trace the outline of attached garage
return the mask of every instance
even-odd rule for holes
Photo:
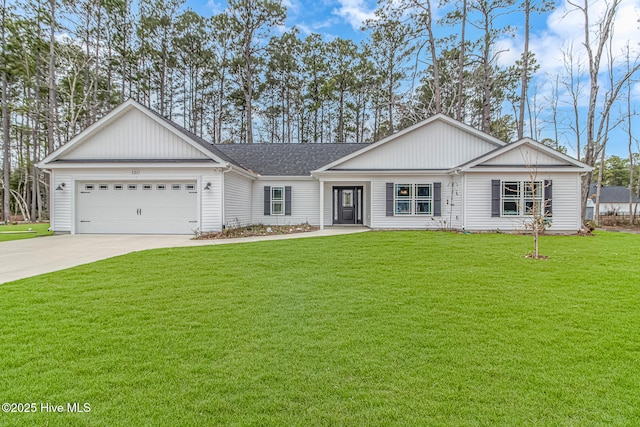
[[[189,234],[198,229],[198,193],[195,181],[162,181],[134,182],[120,181],[114,182],[102,181],[76,182],[76,233],[122,233],[145,234]]]
[[[196,232],[220,231],[223,226],[224,177],[237,173],[251,175],[230,161],[224,153],[205,141],[134,101],[130,100],[122,104],[43,160],[40,167],[50,172],[51,228],[57,233],[86,234],[179,234],[192,235]]]

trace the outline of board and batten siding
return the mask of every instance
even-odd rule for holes
[[[466,197],[465,204],[465,229],[470,231],[519,230],[525,230],[527,217],[492,217],[491,201],[492,197],[492,180],[511,181],[530,181],[530,175],[526,172],[521,173],[470,173],[465,175],[465,193]],[[539,172],[536,178],[537,181],[552,180],[552,224],[549,228],[549,232],[556,232],[577,231],[581,228],[580,175],[575,173],[545,173]]]
[[[308,223],[311,225],[319,225],[319,185],[318,181],[312,179],[298,180],[279,180],[261,179],[253,182],[252,201],[252,222],[256,224],[275,225],[290,225]],[[291,186],[291,215],[264,215],[264,186],[280,186],[282,187]]]
[[[521,146],[482,163],[484,165],[520,165],[524,164],[539,165],[567,165],[567,162],[538,150],[532,150],[525,147]]]
[[[189,143],[139,110],[131,109],[123,114],[119,119],[108,124],[91,136],[90,140],[82,143],[63,155],[64,159],[199,159],[207,159],[208,157]]]
[[[414,130],[397,139],[390,141],[336,166],[333,170],[352,169],[377,169],[388,170],[425,169],[448,169],[467,162],[496,148],[498,146],[447,123],[436,121],[428,125]]]
[[[52,195],[52,212],[54,212],[51,223],[52,230],[57,233],[69,233],[72,231],[73,211],[73,198],[75,191],[73,176],[62,171],[52,171],[51,189]],[[55,190],[64,183],[62,190]]]
[[[389,177],[373,179],[371,185],[372,209],[372,223],[374,228],[387,229],[461,229],[463,213],[462,186],[462,176],[446,175],[437,176],[433,175],[423,176],[415,176]],[[438,181],[441,185],[441,216],[421,215],[402,215],[386,216],[386,183],[401,184],[432,184]]]
[[[236,172],[231,171],[224,174],[224,226],[234,228],[252,224],[252,199],[251,195],[252,189],[252,180],[249,178]]]

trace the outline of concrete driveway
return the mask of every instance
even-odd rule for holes
[[[233,239],[213,240],[191,240],[191,236],[185,235],[62,235],[11,241],[0,243],[0,284],[7,282],[64,269],[116,256],[138,251],[150,249],[236,243],[336,235],[366,231],[369,229],[358,227],[331,227],[323,230],[305,233]]]

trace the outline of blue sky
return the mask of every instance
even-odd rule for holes
[[[543,107],[551,99],[552,93],[549,81],[554,80],[556,75],[566,73],[562,54],[572,46],[577,61],[584,61],[586,56],[582,47],[583,39],[583,15],[574,12],[566,0],[557,0],[554,10],[533,17],[530,47],[535,54],[540,68],[533,84],[537,86],[537,102]],[[303,37],[311,33],[319,33],[327,40],[337,37],[352,39],[357,42],[367,37],[360,29],[365,20],[372,17],[377,3],[371,0],[282,0],[287,9],[287,21],[284,27],[276,29],[273,33],[280,33],[294,26],[300,30]],[[636,52],[640,51],[638,43],[640,39],[640,0],[621,0],[615,26],[612,48],[615,57],[613,65],[621,65],[621,51],[629,41]],[[520,56],[522,48],[522,30],[516,26],[523,22],[520,16],[511,15],[506,18],[515,28],[515,35],[503,37],[495,47],[502,51],[499,61],[503,66],[511,65]],[[222,0],[188,0],[187,6],[206,16],[223,11],[227,4]],[[626,156],[626,136],[619,130],[614,133],[607,153]],[[575,155],[575,137],[569,129],[571,123],[567,123],[560,142],[568,147],[571,154]],[[589,0],[591,22],[595,22],[602,12],[607,0]],[[561,91],[559,98],[559,107],[565,110],[564,115],[570,116],[570,100],[566,91]],[[539,140],[552,134],[550,125],[541,123],[539,127]],[[438,1],[431,1],[437,15],[442,16],[449,6],[437,7]],[[640,100],[640,83],[633,86],[634,97]],[[588,93],[586,89],[579,102],[583,107],[587,105]],[[640,135],[640,119],[635,119],[634,127]],[[601,80],[605,78],[606,62],[602,67]],[[435,28],[441,36],[447,29]],[[606,87],[604,80],[600,86]]]

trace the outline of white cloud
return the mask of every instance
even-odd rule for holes
[[[226,5],[222,3],[215,0],[208,0],[206,6],[208,10],[210,10],[213,15],[216,15],[222,13],[225,9]]]
[[[375,17],[374,12],[375,8],[369,7],[364,0],[339,0],[340,7],[333,10],[332,13],[346,20],[352,27],[356,31],[362,27],[363,22],[369,19],[373,19]]]
[[[282,5],[287,8],[287,13],[290,14],[297,14],[300,9],[301,6],[299,1],[297,0],[282,0]]]

